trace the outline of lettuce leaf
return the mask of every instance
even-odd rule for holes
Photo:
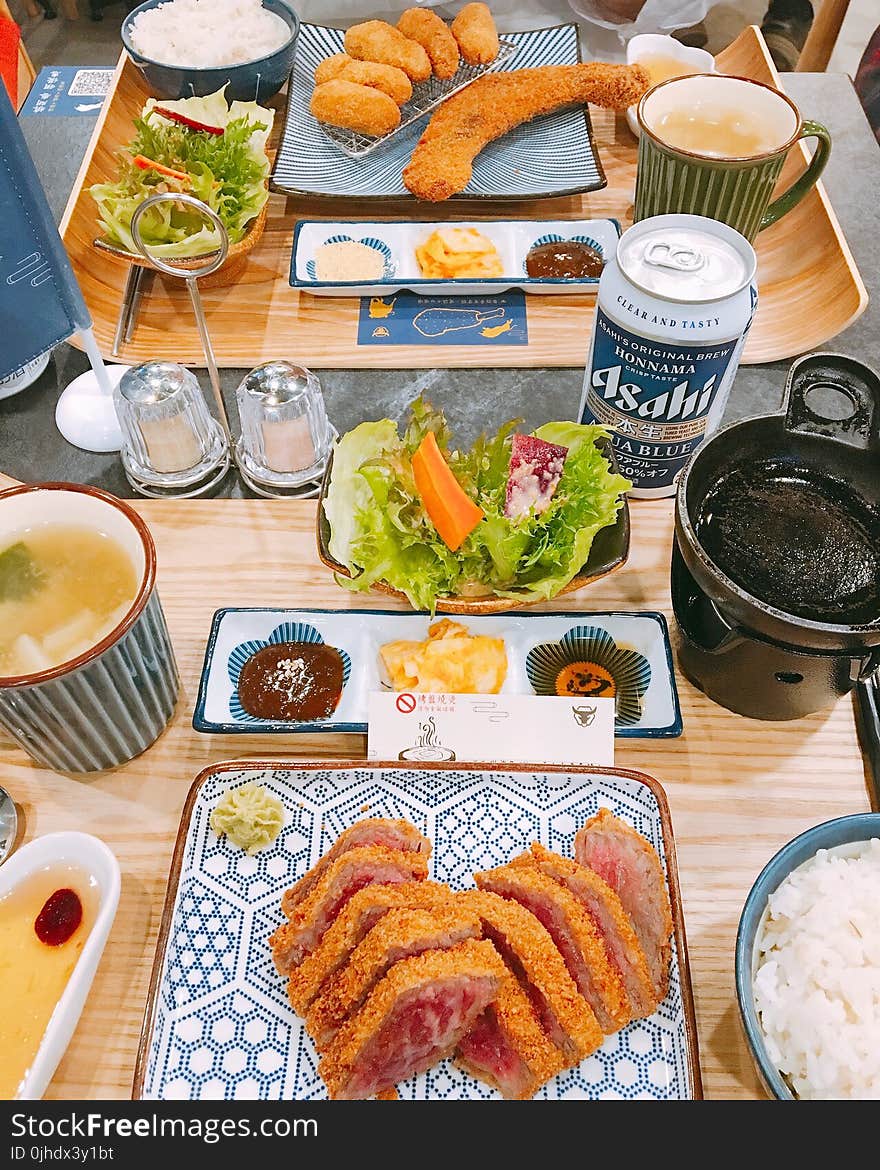
[[[608,434],[602,427],[563,422],[547,424],[534,432],[538,437],[569,448],[562,476],[548,510],[512,521],[504,515],[511,437],[521,420],[508,421],[492,436],[481,435],[468,452],[449,448],[451,437],[444,415],[421,398],[411,405],[409,421],[402,438],[392,420],[361,424],[336,443],[331,480],[323,506],[331,529],[330,553],[352,573],[352,579],[338,580],[349,589],[365,590],[381,580],[404,593],[414,607],[434,610],[438,596],[495,594],[522,600],[544,600],[557,594],[586,563],[596,532],[614,521],[630,482],[613,472],[597,441]],[[485,518],[453,554],[441,540],[422,505],[412,476],[411,457],[426,433],[433,431],[460,485],[483,509]]]
[[[90,187],[108,240],[132,253],[138,253],[129,229],[135,208],[151,195],[165,190],[190,192],[210,206],[222,220],[231,244],[239,242],[268,199],[266,183],[270,168],[265,146],[274,118],[273,111],[252,102],[227,104],[223,88],[212,95],[162,102],[150,97],[135,122],[136,135],[124,152],[120,152],[118,179]],[[141,233],[147,246],[160,258],[197,256],[219,248],[219,232],[194,211],[168,202],[150,210],[141,220]],[[222,136],[195,131],[153,112],[157,105],[183,114],[201,123],[225,128]],[[143,170],[132,163],[137,154],[189,175],[192,183],[185,185],[153,170]]]

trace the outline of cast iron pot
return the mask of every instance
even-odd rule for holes
[[[742,714],[765,719],[793,719],[822,708],[868,677],[880,663],[880,377],[866,366],[841,354],[819,353],[799,359],[789,372],[781,413],[747,419],[724,428],[704,443],[683,473],[677,490],[671,587],[679,633],[679,661],[686,675],[716,702]]]

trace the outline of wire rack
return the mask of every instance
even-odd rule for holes
[[[371,137],[347,129],[321,124],[324,134],[334,145],[350,157],[363,157],[390,140],[433,110],[448,98],[488,72],[496,70],[517,51],[518,46],[508,41],[501,40],[498,56],[490,63],[485,65],[470,65],[463,63],[451,78],[442,80],[432,77],[424,82],[413,84],[413,97],[401,107],[401,121],[398,127],[383,136]]]

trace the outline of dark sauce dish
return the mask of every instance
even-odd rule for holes
[[[256,651],[242,666],[238,682],[238,698],[244,710],[256,718],[281,722],[307,722],[325,720],[333,714],[340,701],[344,685],[344,662],[339,650],[322,642],[287,642],[270,644]]]
[[[587,279],[598,280],[604,267],[604,262],[601,251],[584,241],[575,239],[547,242],[536,242],[526,255],[525,266],[528,276],[534,279]]]

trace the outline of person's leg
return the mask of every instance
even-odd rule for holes
[[[780,71],[793,71],[810,29],[814,15],[811,0],[771,0],[761,26],[762,32],[774,62]]]
[[[869,122],[880,143],[880,26],[878,26],[865,49],[854,80],[855,87]]]

